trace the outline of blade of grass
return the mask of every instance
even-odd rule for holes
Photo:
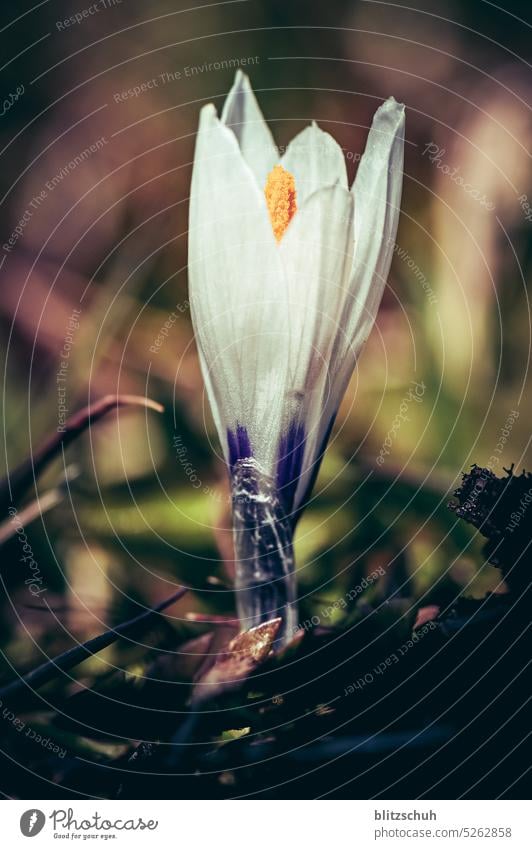
[[[115,642],[120,638],[129,637],[140,624],[146,626],[162,612],[184,596],[188,590],[182,586],[176,593],[156,606],[104,633],[68,650],[45,662],[17,680],[0,689],[0,700],[9,699],[10,705],[17,696],[25,695],[28,687],[32,691],[49,683],[63,672],[72,668]]]

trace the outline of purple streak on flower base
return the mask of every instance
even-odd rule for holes
[[[253,455],[247,430],[243,425],[237,424],[236,431],[228,430],[227,433],[230,469],[232,469],[237,461],[251,458]]]
[[[279,445],[278,454],[276,483],[279,494],[287,514],[291,512],[297,486],[301,473],[305,447],[306,435],[304,426],[298,422],[292,422],[286,433],[282,435]]]
[[[307,504],[315,484],[321,465],[322,460],[326,450],[336,418],[336,412],[331,418],[323,437],[319,452],[313,464],[312,472],[302,499],[297,511],[292,515],[293,525],[294,529],[298,521]]]

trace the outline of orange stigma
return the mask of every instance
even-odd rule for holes
[[[280,241],[297,209],[295,182],[294,176],[280,165],[276,165],[269,174],[267,180],[265,188],[265,195],[273,231],[276,239]]]

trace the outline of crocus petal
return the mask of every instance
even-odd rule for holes
[[[268,174],[278,161],[278,152],[269,128],[265,121],[248,78],[242,71],[238,70],[235,77],[235,81],[225,102],[221,117],[221,121],[233,131],[237,139],[243,156],[254,174],[260,189],[264,188]]]
[[[235,135],[218,120],[214,107],[210,104],[202,110],[196,147],[190,206],[189,266],[191,311],[208,393],[222,445],[229,461],[229,432],[237,434],[239,426],[245,425],[247,436],[240,444],[250,445],[254,456],[262,462],[265,471],[271,470],[281,424],[282,408],[279,386],[286,385],[288,333],[287,289],[284,283],[284,273],[263,196],[242,156]]]
[[[306,199],[290,224],[279,246],[289,297],[290,320],[289,377],[291,391],[286,404],[286,424],[280,448],[278,478],[291,474],[293,479],[278,481],[282,487],[288,487],[288,501],[293,500],[294,476],[299,475],[298,491],[303,489],[320,441],[323,408],[330,390],[331,378],[329,367],[334,340],[338,333],[343,307],[347,295],[352,259],[353,197],[345,187],[336,185],[321,189]]]
[[[288,300],[291,313],[291,337],[292,347],[290,357],[293,384],[303,389],[312,382],[312,363],[319,360],[327,366],[333,340],[338,331],[338,323],[347,292],[346,285],[348,281],[353,259],[352,230],[353,226],[353,198],[348,190],[339,185],[324,187],[310,195],[298,209],[279,245],[279,250],[288,289]]]
[[[355,205],[354,236],[355,248],[352,272],[352,284],[353,302],[350,306],[351,315],[345,326],[352,348],[358,352],[372,328],[383,293],[390,267],[399,219],[403,177],[404,129],[405,123],[404,106],[390,97],[376,112],[352,189]]]
[[[353,372],[359,353],[373,326],[390,267],[399,218],[403,171],[404,125],[404,107],[390,97],[376,112],[352,190],[354,201],[354,225],[353,229],[354,251],[349,288],[344,304],[330,362],[331,382],[330,391],[323,408],[319,434],[314,453],[314,471],[310,474],[306,473],[298,487],[295,508],[301,509],[309,495],[341,401]]]
[[[345,159],[341,148],[330,134],[320,129],[314,121],[310,126],[301,131],[290,143],[281,161],[284,168],[294,175],[298,194],[298,204],[303,203],[306,198],[320,188],[338,183],[343,187],[348,188]]]

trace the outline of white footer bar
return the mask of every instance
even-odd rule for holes
[[[347,849],[365,849],[369,847],[405,847],[409,849],[479,847],[490,849],[530,849],[532,845],[529,803],[524,801],[434,801],[430,802],[390,801],[189,801],[44,801],[24,802],[4,801],[0,808],[1,844],[7,848],[32,845],[36,849],[67,844],[156,848],[184,846],[219,849],[273,849],[294,846],[312,847],[343,846]]]

